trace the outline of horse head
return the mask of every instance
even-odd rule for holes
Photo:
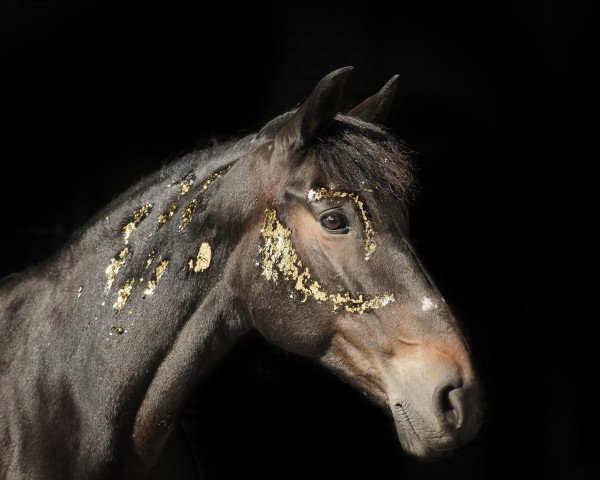
[[[258,199],[260,251],[258,260],[250,255],[242,272],[249,287],[246,299],[253,325],[270,341],[287,350],[311,357],[363,392],[375,402],[391,410],[403,449],[415,456],[427,459],[442,456],[473,438],[479,427],[480,397],[478,381],[467,344],[451,310],[423,266],[408,239],[406,206],[412,181],[411,170],[404,148],[381,126],[392,101],[397,77],[393,77],[381,90],[345,115],[339,113],[343,86],[352,67],[336,70],[322,79],[299,109],[272,120],[258,135],[261,162],[259,167],[263,185]]]

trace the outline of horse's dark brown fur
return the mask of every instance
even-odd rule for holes
[[[406,237],[405,208],[413,181],[405,149],[380,127],[368,122],[382,120],[392,99],[395,79],[351,113],[359,118],[338,114],[343,84],[351,69],[345,68],[326,75],[300,109],[277,118],[255,135],[188,155],[134,185],[98,215],[56,256],[8,280],[0,289],[0,417],[0,478],[56,479],[79,478],[196,478],[197,472],[178,423],[198,383],[236,339],[254,327],[277,346],[316,359],[393,413],[402,445],[410,453],[425,458],[436,458],[471,439],[478,427],[478,384],[465,341],[448,307],[423,270]],[[369,259],[364,259],[367,226],[373,229],[375,249]],[[324,228],[344,222],[344,229]],[[368,216],[361,217],[358,201]]]

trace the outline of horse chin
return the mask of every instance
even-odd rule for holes
[[[429,441],[418,433],[411,419],[403,409],[393,407],[392,411],[399,441],[404,451],[418,460],[427,461],[434,461],[442,459],[450,455],[454,449],[450,446],[444,447],[437,445],[435,447],[428,442]]]

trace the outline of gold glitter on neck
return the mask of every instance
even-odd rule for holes
[[[364,228],[365,241],[365,260],[369,260],[375,249],[374,234],[371,224],[367,216],[363,203],[357,195],[353,193],[344,191],[331,191],[324,188],[318,188],[317,190],[309,189],[308,196],[309,200],[313,201],[325,198],[350,198],[355,204],[360,213]]]
[[[128,246],[126,247],[118,253],[111,261],[111,262],[105,271],[106,282],[105,291],[104,290],[105,296],[109,292],[120,269],[123,265],[129,252]]]
[[[189,259],[188,265],[190,269],[197,273],[205,270],[209,268],[211,261],[212,255],[211,246],[205,242],[200,245],[196,258],[195,265],[193,259]]]
[[[278,221],[275,210],[268,210],[265,219],[261,233],[264,243],[261,249],[262,257],[262,274],[266,279],[277,283],[280,274],[285,279],[294,282],[294,288],[304,295],[303,302],[310,296],[319,302],[328,301],[332,303],[334,311],[342,307],[348,312],[362,314],[366,311],[380,308],[394,301],[394,295],[386,294],[365,299],[362,294],[353,298],[348,292],[341,294],[327,293],[317,281],[311,279],[311,275],[308,268],[304,268],[293,247],[291,240],[291,231]]]
[[[207,190],[210,185],[215,181],[222,177],[229,169],[231,167],[228,167],[218,172],[213,174],[207,179],[203,182],[202,189],[203,191]]]
[[[203,192],[206,191],[211,184],[223,176],[228,171],[230,167],[228,167],[218,172],[213,174],[202,183],[201,191],[185,208],[182,215],[182,220],[181,224],[179,228],[179,232],[183,231],[187,227],[191,221],[193,216],[196,209],[200,203],[200,199]]]
[[[187,194],[194,182],[195,178],[194,174],[189,174],[181,181],[180,186],[180,195],[182,196],[186,194]]]
[[[117,299],[112,308],[117,312],[121,311],[124,307],[127,300],[131,294],[135,280],[135,278],[130,278],[132,279],[127,280],[117,294]]]
[[[145,264],[144,270],[146,270],[152,263],[154,259],[155,251],[156,250],[152,250],[152,252],[148,254],[148,257],[146,261],[146,266]]]
[[[153,295],[156,288],[160,280],[167,268],[169,261],[164,259],[156,268],[151,278],[147,284],[147,288],[143,292],[143,297]]]
[[[185,208],[183,212],[182,218],[182,222],[179,228],[179,232],[183,231],[189,224],[197,207],[199,203],[199,196],[191,201]]]
[[[171,219],[177,210],[178,206],[174,204],[169,207],[169,209],[163,214],[162,214],[158,217],[157,224],[157,230],[164,225],[167,221]]]
[[[124,236],[125,244],[128,244],[128,240],[130,236],[140,223],[143,220],[147,217],[149,213],[152,208],[152,204],[145,204],[138,209],[134,211],[131,219],[129,223],[123,227],[122,231]]]

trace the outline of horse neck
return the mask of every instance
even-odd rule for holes
[[[198,309],[217,285],[222,288],[227,281],[221,273],[237,243],[237,239],[223,232],[226,227],[219,213],[221,190],[227,183],[226,172],[236,161],[236,153],[243,155],[245,150],[237,145],[229,146],[212,153],[212,158],[206,159],[207,154],[192,154],[146,178],[124,193],[95,218],[85,230],[55,259],[44,266],[42,273],[47,277],[49,273],[65,295],[60,301],[73,304],[75,312],[92,313],[100,330],[110,324],[109,336],[133,332],[138,321],[142,321],[146,330],[152,324],[161,325],[160,318],[168,314],[171,325],[178,322],[172,317],[189,318],[194,310]]]
[[[199,381],[220,356],[249,327],[234,287],[236,271],[232,265],[242,256],[240,242],[250,214],[247,208],[252,192],[231,196],[228,191],[238,189],[247,173],[234,166],[227,174],[226,169],[251,149],[248,142],[225,150],[201,168],[197,158],[187,158],[142,181],[120,197],[104,211],[56,258],[32,271],[18,290],[23,297],[35,286],[45,294],[36,296],[35,314],[30,326],[30,339],[22,361],[37,357],[38,363],[56,371],[62,382],[69,384],[74,403],[84,405],[82,423],[97,426],[82,433],[95,437],[81,443],[94,452],[101,448],[110,451],[123,447],[130,452],[132,433],[134,456],[144,462],[160,450]],[[236,196],[235,214],[225,215],[222,205]],[[38,377],[57,378],[40,368]],[[57,388],[46,379],[48,393]]]

